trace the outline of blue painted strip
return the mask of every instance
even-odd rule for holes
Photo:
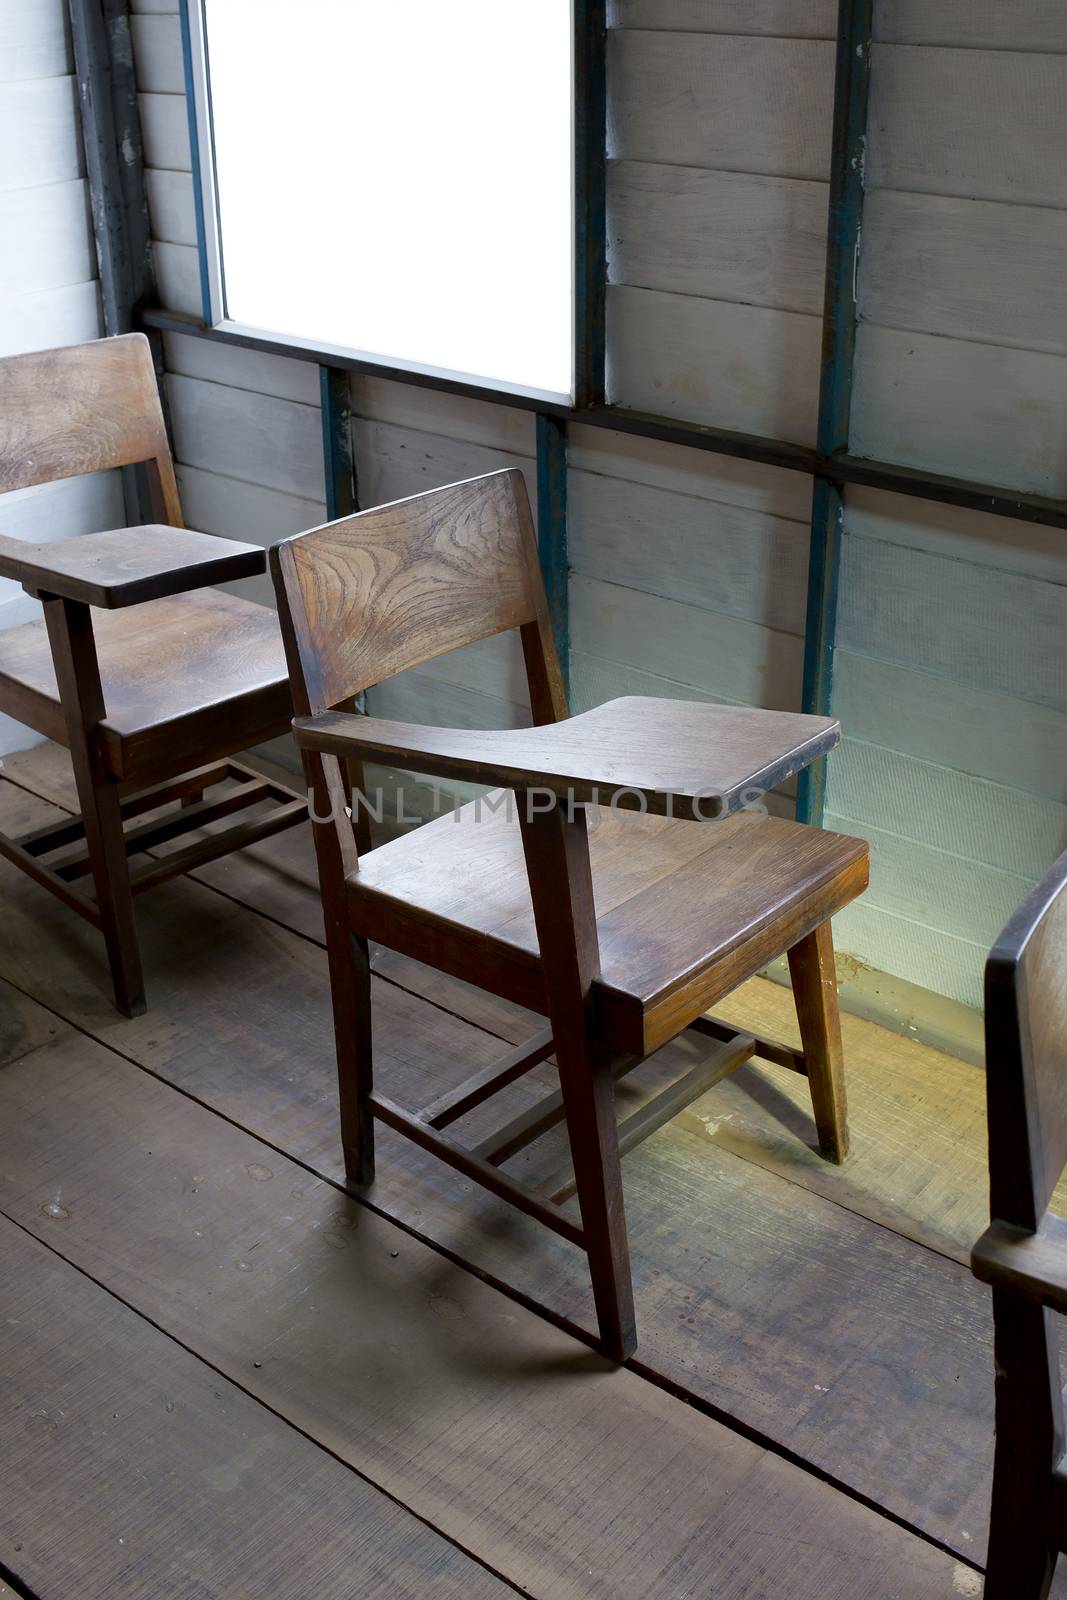
[[[856,321],[856,278],[861,235],[873,0],[839,0],[838,28],[817,448],[823,458],[848,450]],[[825,474],[817,475],[813,486],[802,704],[806,712],[826,715],[831,711],[843,510],[842,485]],[[821,824],[824,806],[826,761],[819,761],[799,775],[797,813],[800,820]]]
[[[537,528],[539,554],[550,615],[569,705],[570,699],[570,649],[567,532],[567,446],[565,421],[549,415],[539,414],[536,421],[537,481],[538,507]]]
[[[189,16],[189,4],[200,0],[180,0],[179,8],[180,14],[186,106],[189,132],[202,311],[202,321],[209,327],[213,321],[205,223],[205,214],[201,172],[199,135],[196,112],[196,96],[193,72],[192,43]]]
[[[352,438],[349,375],[346,371],[321,364],[319,369],[325,491],[328,521],[352,514],[358,507],[356,476]]]

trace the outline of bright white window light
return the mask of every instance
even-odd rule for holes
[[[226,317],[243,325],[358,351],[404,366],[443,370],[504,386],[570,396],[572,389],[572,0],[204,0]]]

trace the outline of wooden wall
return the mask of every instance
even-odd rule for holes
[[[839,946],[875,967],[976,1004],[984,948],[1012,907],[1067,840],[1067,554],[1062,533],[864,491],[849,493],[836,697],[847,740],[830,762],[830,821],[873,842],[873,889],[838,927]],[[1067,15],[1057,0],[882,0],[878,7],[861,264],[854,449],[941,471],[1067,494],[1067,325],[1062,266],[1067,233],[1063,160]],[[613,402],[811,443],[816,417],[836,5],[826,0],[610,0],[608,381]],[[810,495],[807,477],[589,428],[572,428],[569,476],[573,694],[578,709],[627,691],[790,708],[799,705]],[[324,516],[316,369],[175,338],[166,341],[179,468],[191,524],[268,542]],[[361,503],[369,504],[514,462],[533,484],[533,419],[507,408],[360,377],[352,385]],[[135,32],[158,279],[167,305],[196,313],[200,302],[176,0],[135,0]],[[374,710],[454,725],[516,724],[529,716],[517,652],[498,639],[373,690]]]
[[[76,90],[65,0],[9,0],[0,15],[0,356],[95,338],[102,332],[93,241],[81,149]],[[35,540],[64,537],[123,522],[121,484],[114,474],[101,475],[0,495],[0,532]],[[12,581],[0,578],[0,630],[33,618],[40,609]],[[33,734],[0,714],[0,755],[31,743]]]

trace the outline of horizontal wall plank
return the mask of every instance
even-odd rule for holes
[[[185,518],[188,525],[200,531],[259,544],[265,547],[326,522],[325,502],[300,497],[180,463],[176,469]]]
[[[150,247],[160,303],[164,308],[200,318],[203,306],[198,249],[184,245],[153,241]]]
[[[851,652],[895,661],[964,683],[1067,710],[1067,587],[935,555],[852,537],[844,540],[838,641]]]
[[[353,425],[360,506],[369,507],[435,489],[464,479],[514,466],[523,470],[531,503],[536,510],[536,466],[530,459],[474,443],[358,418]]]
[[[633,666],[685,688],[692,686],[718,700],[785,710],[799,710],[803,646],[798,637],[624,587],[575,575],[570,581],[571,637],[574,650],[625,666]]]
[[[317,364],[181,335],[164,334],[164,345],[167,370],[229,387],[318,406],[320,399],[319,370]]]
[[[851,445],[856,454],[1052,496],[1067,497],[1067,361],[1049,354],[955,340],[861,323],[857,330]]]
[[[0,12],[0,83],[49,78],[69,74],[72,70],[67,7],[63,0],[7,0]]]
[[[0,191],[0,238],[9,244],[0,251],[0,296],[15,295],[86,282],[95,276],[96,264],[85,179],[76,180],[29,189]]]
[[[125,526],[125,516],[120,473],[108,470],[0,494],[0,533],[38,542],[74,537],[86,533]]]
[[[1030,702],[1010,698],[968,683],[957,683],[894,663],[870,659],[840,648],[836,654],[832,712],[841,719],[845,734],[1059,802],[1067,795],[1067,714]]]
[[[833,933],[838,956],[853,956],[876,971],[892,975],[977,1009],[982,1006],[982,981],[987,949],[971,940],[957,938],[885,911],[861,896],[833,919]]]
[[[1065,584],[1067,580],[1067,536],[1062,529],[1013,520],[960,507],[885,492],[859,485],[847,486],[844,522],[849,533]]]
[[[818,317],[619,286],[608,286],[607,309],[608,392],[611,402],[656,413],[807,444],[815,442],[821,321]]]
[[[0,299],[0,356],[31,350],[50,348],[97,338],[103,333],[98,286],[94,280],[81,283]]]
[[[168,243],[197,246],[197,234],[192,175],[183,171],[149,167],[144,170],[149,206],[152,238]]]
[[[1051,209],[874,189],[865,203],[859,282],[859,316],[887,326],[1067,354],[1067,213]]]
[[[313,500],[324,492],[320,414],[317,408],[171,374],[167,381],[177,459],[184,463]]]
[[[610,282],[816,314],[822,311],[828,192],[827,184],[643,162],[621,161],[608,164],[608,266]]]
[[[180,22],[176,15],[139,13],[130,18],[137,83],[142,92],[183,95],[185,90]]]
[[[401,721],[453,728],[481,729],[526,727],[531,723],[529,707],[434,677],[432,663],[425,670],[414,669],[399,674],[368,691],[371,714]]]
[[[833,0],[745,0],[608,0],[608,26],[684,31],[822,38],[835,38],[836,6]]]
[[[828,178],[832,114],[834,46],[822,41],[623,29],[608,35],[609,154],[616,159],[661,162],[815,180]]]
[[[184,94],[168,95],[140,93],[138,99],[146,163],[149,167],[191,171],[191,162],[187,107]]]
[[[759,510],[798,521],[810,521],[811,481],[807,474],[784,470],[759,463],[602,428],[573,424],[568,426],[568,463],[571,468]]]
[[[533,414],[521,409],[365,375],[353,375],[351,389],[353,410],[357,416],[433,434],[468,440],[507,452],[533,458],[536,450],[536,426]]]
[[[568,478],[568,553],[572,571],[794,633],[803,633],[806,604],[808,525],[758,512],[573,470]]]
[[[573,709],[575,713],[590,709],[612,699],[633,695],[664,699],[684,700],[709,704],[738,704],[721,695],[714,695],[690,685],[683,685],[637,668],[598,658],[583,651],[572,651],[571,682]],[[791,816],[795,810],[796,777],[790,777],[773,796],[775,803],[771,808],[775,815]]]
[[[1067,206],[1067,165],[1061,157],[1067,138],[1067,56],[1008,51],[946,49],[882,44],[873,47],[866,177],[868,188],[885,187],[981,199]]]
[[[73,77],[62,76],[8,84],[0,98],[0,190],[30,188],[40,185],[67,182],[84,175],[83,155],[78,125],[76,87]]]
[[[874,745],[845,738],[828,764],[827,810],[1030,880],[1040,879],[1067,845],[1067,804],[1039,797]]]
[[[1067,51],[1067,11],[1060,0],[878,0],[874,10],[874,37],[881,42],[923,45],[965,46],[1016,51]]]
[[[161,15],[178,14],[178,0],[131,0],[130,11],[135,14],[156,14]]]
[[[529,693],[519,635],[515,630],[495,635],[438,657],[422,666],[419,671],[426,676],[473,692],[485,697],[525,708],[529,706]]]
[[[871,879],[865,898],[871,904],[926,927],[978,945],[985,953],[1031,887],[1031,881],[873,827],[860,819],[845,817],[826,811],[825,827],[868,840],[871,848]]]

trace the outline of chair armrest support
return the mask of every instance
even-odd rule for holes
[[[266,560],[263,548],[162,524],[154,524],[102,532],[46,543],[32,543],[0,534],[0,575],[20,582],[27,591],[38,596],[51,595],[105,609],[113,609],[264,572]]]
[[[375,759],[437,776],[514,789],[548,791],[571,803],[609,805],[701,821],[731,813],[830,749],[840,737],[839,724],[831,719],[699,703],[626,697],[561,722],[530,728],[485,731],[434,728],[334,712],[294,719],[294,734],[299,747],[353,759]]]
[[[994,1221],[973,1247],[971,1260],[972,1270],[976,1277],[998,1289],[1006,1290],[1067,1314],[1067,1221],[1052,1215],[1045,1215],[1036,1233],[1001,1221]]]

